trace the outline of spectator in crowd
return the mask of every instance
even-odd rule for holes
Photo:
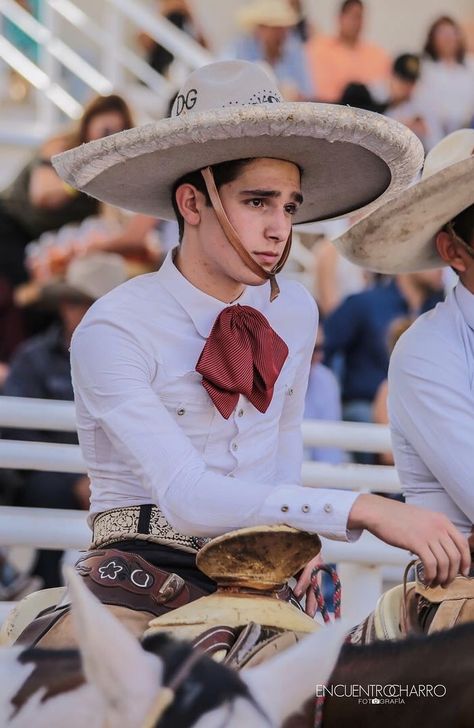
[[[318,327],[318,333],[312,359],[305,402],[304,419],[338,421],[342,420],[342,408],[339,384],[333,372],[323,364],[324,352],[324,331],[321,323]],[[333,447],[306,447],[305,452],[305,459],[336,464],[344,462],[344,454],[340,449]]]
[[[206,42],[199,29],[188,2],[185,0],[159,0],[158,7],[160,14],[178,29],[186,33],[197,42],[206,47]],[[147,61],[152,68],[162,75],[166,75],[174,58],[173,54],[158,43],[146,33],[140,33],[138,37],[138,41],[146,55]]]
[[[382,48],[362,38],[364,22],[364,3],[360,0],[344,0],[339,10],[337,35],[331,36],[316,35],[307,43],[307,53],[314,86],[314,93],[320,101],[336,103],[340,100],[343,92],[347,85],[352,82],[367,84],[383,81],[389,78],[391,64],[390,57]]]
[[[352,82],[346,87],[341,98],[340,103],[384,114],[399,121],[407,126],[423,141],[425,148],[429,148],[432,141],[439,133],[437,120],[421,105],[420,100],[416,98],[416,90],[420,75],[421,65],[420,59],[416,54],[404,53],[394,60],[388,81],[365,85]]]
[[[3,395],[10,396],[73,401],[69,356],[69,347],[72,334],[93,302],[127,279],[123,259],[117,255],[103,253],[80,258],[70,263],[64,283],[52,284],[44,289],[44,300],[57,306],[61,324],[54,325],[44,333],[23,343],[12,360],[10,371],[4,386]],[[77,474],[32,471],[25,473],[20,497],[21,505],[33,507],[87,509],[89,504],[89,482],[87,477]],[[78,444],[76,433],[15,429],[2,432],[2,436],[8,438],[55,443]],[[60,582],[59,564],[61,553],[56,551],[39,551],[34,573],[44,580],[45,587],[57,586]]]
[[[401,274],[388,281],[383,280],[364,292],[350,296],[326,319],[325,326],[327,364],[331,364],[337,355],[342,355],[344,367],[342,379],[343,418],[350,421],[371,422],[373,402],[378,388],[387,375],[389,359],[386,345],[388,328],[394,319],[408,315],[416,316],[430,309],[443,298],[441,270]],[[372,460],[362,455],[359,459],[367,462]]]
[[[430,140],[430,148],[448,134],[462,127],[470,127],[474,117],[474,57],[466,52],[465,42],[461,27],[449,16],[442,16],[435,21],[429,30],[425,45],[421,76],[415,97],[418,105],[437,123],[436,132]]]
[[[69,187],[58,177],[51,164],[51,157],[55,154],[85,143],[131,127],[133,123],[129,108],[121,97],[113,95],[94,99],[85,110],[77,127],[72,133],[48,140],[21,171],[8,188],[0,194],[0,270],[10,284],[15,285],[27,279],[27,274],[24,265],[24,249],[27,243],[49,230],[57,230],[67,223],[80,221],[91,215],[96,214],[98,209],[97,201]]]
[[[388,395],[388,380],[384,379],[380,385],[375,396],[372,411],[373,422],[377,424],[388,425],[389,421],[387,401]],[[401,317],[394,320],[390,326],[388,332],[388,352],[390,356],[398,340],[401,336],[410,326],[413,322],[413,318],[409,317]],[[393,455],[391,451],[387,451],[379,454],[377,457],[378,464],[389,465],[394,465]]]
[[[313,91],[302,41],[294,31],[300,18],[285,0],[254,0],[251,4],[243,8],[238,15],[238,21],[245,32],[237,40],[229,52],[228,57],[257,62],[262,61],[270,66],[277,80],[281,92],[286,100],[307,100],[313,96]]]
[[[303,0],[288,0],[290,6],[297,15],[299,19],[292,32],[305,44],[313,32],[311,25],[305,14],[304,4]]]
[[[314,247],[314,291],[321,317],[326,317],[339,306],[347,296],[360,292],[366,288],[371,275],[341,256],[329,238],[324,237],[322,241],[318,241]]]

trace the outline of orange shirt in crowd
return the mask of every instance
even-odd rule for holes
[[[347,84],[353,82],[368,84],[388,79],[391,68],[391,60],[388,54],[377,45],[362,41],[351,47],[341,42],[338,38],[318,35],[310,40],[307,45],[309,68],[315,88],[315,94],[318,100],[329,102],[338,102]]]

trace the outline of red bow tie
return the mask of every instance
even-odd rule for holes
[[[255,309],[248,306],[235,305],[224,309],[217,318],[197,363],[195,370],[203,376],[202,383],[217,408],[223,417],[228,419],[235,408],[240,394],[244,395],[260,412],[266,412],[272,400],[274,384],[288,355],[288,346],[271,327],[265,316]]]

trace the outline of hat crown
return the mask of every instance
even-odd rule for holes
[[[283,100],[275,81],[260,65],[244,61],[236,60],[234,61],[222,61],[206,65],[198,69],[191,74],[177,95],[171,113],[172,117],[182,116],[192,113],[214,111],[227,107],[234,107],[267,103],[278,103]]]
[[[474,155],[474,129],[460,129],[446,136],[427,154],[421,179],[425,179],[452,165],[465,160]]]
[[[74,259],[68,267],[65,278],[65,283],[77,292],[88,298],[96,300],[127,280],[127,273],[124,261],[120,255],[113,253],[95,253],[90,255]]]

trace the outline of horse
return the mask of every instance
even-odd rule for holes
[[[105,725],[118,725],[122,728],[177,728],[216,728],[220,727],[275,728],[282,726],[313,696],[315,683],[325,683],[336,661],[345,633],[342,624],[320,630],[259,666],[238,672],[221,665],[184,642],[175,640],[164,634],[150,635],[141,644],[96,598],[84,585],[82,579],[71,571],[69,575],[73,619],[76,627],[79,650],[52,650],[37,648],[7,647],[0,649],[0,725],[10,728],[58,728],[66,725],[70,728],[101,728]]]
[[[371,726],[418,728],[421,723],[434,728],[470,728],[474,711],[474,693],[471,688],[474,665],[474,624],[468,624],[442,632],[361,646],[344,644],[347,625],[333,624],[308,635],[297,644],[259,666],[235,672],[166,633],[148,634],[141,645],[130,633],[89,591],[78,576],[71,574],[72,612],[78,635],[79,651],[13,647],[0,649],[0,725],[10,728],[22,728],[34,724],[36,728],[75,727],[101,728],[105,725],[119,725],[123,728],[239,728],[313,728],[315,698],[321,698],[317,720],[321,728],[365,728]]]

